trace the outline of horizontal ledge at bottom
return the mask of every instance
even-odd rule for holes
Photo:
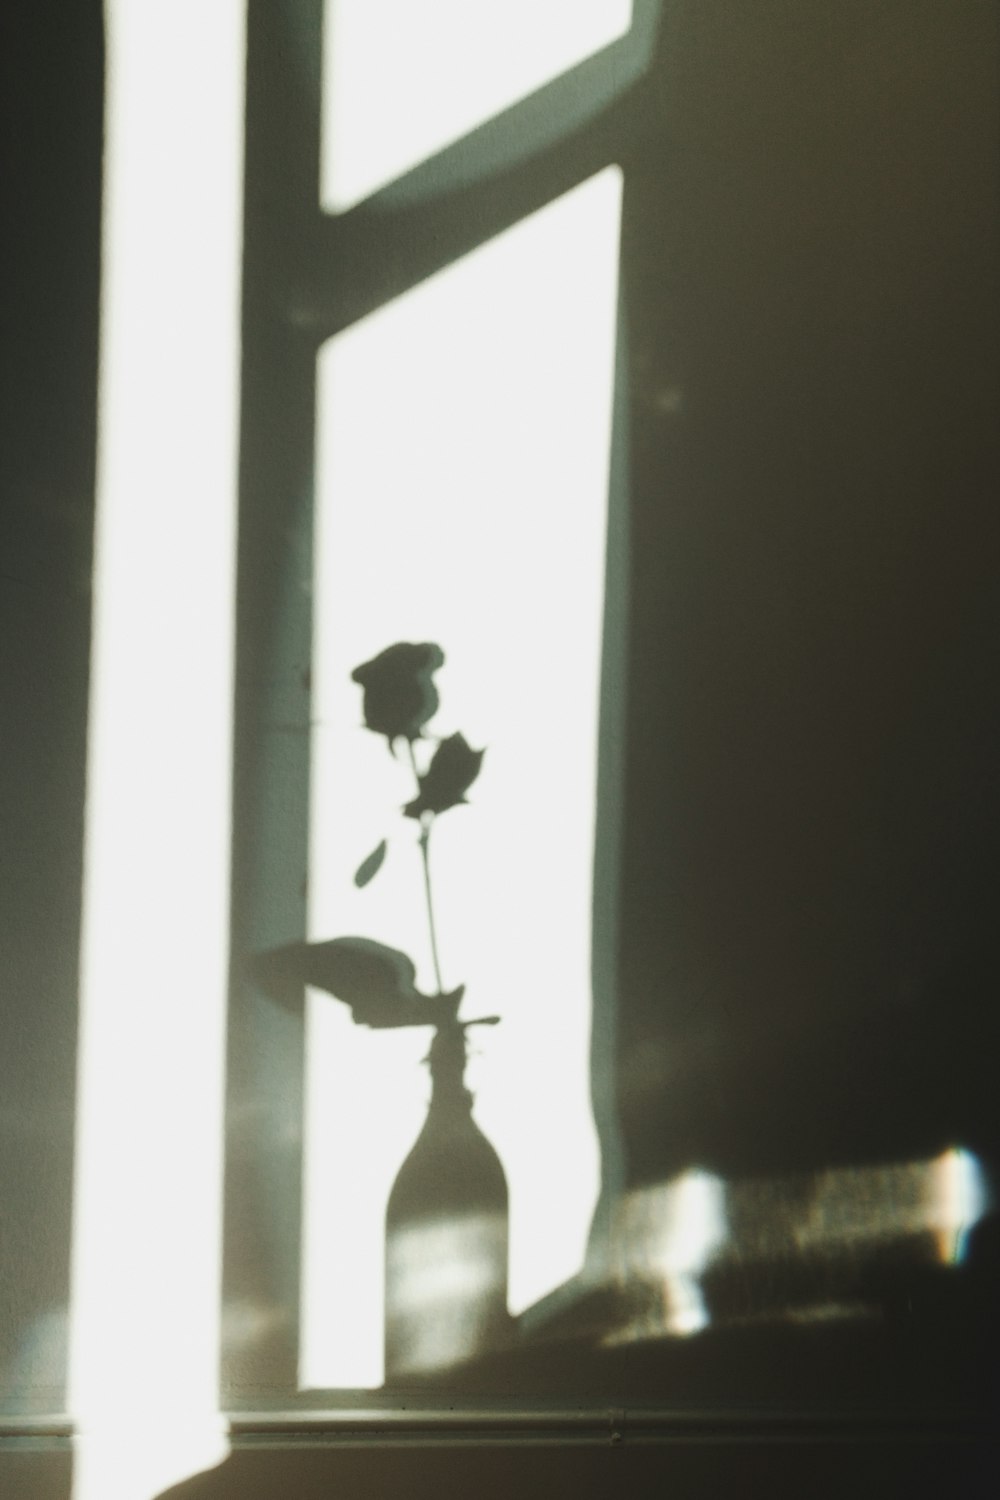
[[[39,1416],[0,1416],[0,1446],[25,1448],[38,1447],[50,1448],[69,1447],[74,1434],[74,1424],[68,1416],[55,1414]]]
[[[991,1423],[978,1413],[925,1411],[855,1413],[703,1411],[649,1411],[614,1408],[515,1411],[464,1408],[460,1411],[418,1410],[247,1412],[229,1415],[232,1446],[280,1443],[367,1445],[394,1443],[427,1444],[579,1444],[618,1445],[624,1443],[753,1443],[876,1442],[919,1443],[980,1441],[990,1435]]]
[[[330,1411],[290,1410],[246,1411],[223,1414],[222,1424],[232,1448],[409,1445],[416,1446],[617,1445],[632,1444],[772,1445],[821,1443],[960,1444],[1000,1439],[996,1423],[979,1411],[930,1409],[858,1412],[710,1410],[643,1410],[616,1408],[513,1410],[465,1407],[461,1410],[421,1409]],[[64,1415],[0,1417],[0,1448],[65,1448],[80,1436],[72,1420]],[[157,1427],[155,1410],[142,1419],[147,1434]],[[122,1431],[135,1427],[134,1412],[122,1418]]]

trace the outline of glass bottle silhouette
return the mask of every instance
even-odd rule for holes
[[[428,1057],[433,1088],[425,1124],[398,1174],[389,1197],[386,1218],[385,1363],[387,1384],[399,1376],[439,1371],[471,1359],[504,1343],[511,1323],[507,1307],[508,1190],[500,1159],[472,1117],[473,1096],[465,1086],[466,1028],[475,1023],[450,1020],[435,1032]]]

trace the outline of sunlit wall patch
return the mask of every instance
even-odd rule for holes
[[[413,955],[420,989],[434,991],[415,840],[399,829],[399,807],[414,794],[405,758],[374,752],[351,671],[394,641],[437,642],[445,653],[436,733],[461,732],[487,755],[466,809],[448,815],[433,852],[443,985],[467,984],[470,1014],[499,1013],[502,1024],[475,1040],[472,1074],[477,1118],[503,1160],[510,1189],[510,1305],[515,1313],[576,1273],[582,1264],[600,1174],[589,1079],[591,913],[598,711],[622,174],[611,167],[324,347],[319,361],[309,936],[314,942],[348,932],[366,935]],[[325,995],[309,995],[300,1375],[304,1387],[372,1386],[382,1381],[383,1212],[393,1177],[422,1122],[427,1100],[424,1032],[367,1033]],[[372,884],[356,889],[350,874],[381,837],[388,837],[386,861]]]
[[[336,213],[347,209],[627,32],[632,21],[632,0],[474,0],[325,0],[320,197],[323,208]]]
[[[159,8],[112,0],[105,6],[107,60],[96,527],[84,882],[68,1406],[80,1430],[75,1500],[144,1500],[219,1454],[218,1376],[224,1048],[228,937],[243,113],[244,6],[236,0],[181,0]]]
[[[808,1206],[791,1226],[792,1237],[800,1251],[819,1251],[852,1248],[859,1254],[878,1242],[914,1236],[934,1236],[942,1262],[961,1261],[969,1233],[989,1205],[982,1170],[977,1158],[965,1149],[953,1148],[930,1160],[830,1169],[815,1175]],[[776,1244],[783,1227],[774,1222],[770,1232]]]
[[[630,1192],[621,1200],[613,1223],[611,1274],[623,1314],[604,1336],[608,1344],[697,1333],[711,1323],[774,1321],[811,1322],[880,1317],[879,1301],[866,1286],[865,1266],[887,1265],[886,1253],[901,1255],[901,1264],[959,1265],[967,1255],[970,1233],[992,1205],[981,1162],[969,1151],[956,1147],[933,1159],[832,1168],[790,1177],[756,1177],[725,1181],[699,1170]]]
[[[666,1334],[683,1336],[701,1332],[711,1321],[701,1289],[701,1275],[725,1244],[727,1236],[726,1193],[724,1181],[709,1173],[694,1169],[673,1180],[629,1192],[620,1204],[614,1228],[613,1273],[621,1291],[638,1309],[626,1325],[611,1332],[607,1342],[617,1343]]]

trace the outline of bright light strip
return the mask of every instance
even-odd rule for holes
[[[632,0],[418,0],[325,0],[320,202],[327,211],[342,212],[628,32],[632,21]]]
[[[77,1500],[141,1500],[161,1486],[164,1470],[184,1471],[175,1446],[183,1440],[202,1452],[207,1433],[217,1438],[225,1005],[227,974],[245,7],[240,0],[173,0],[169,6],[106,0],[107,85],[96,544],[83,921],[69,1405],[85,1436]],[[144,1452],[125,1458],[124,1433],[142,1423]]]
[[[487,755],[467,808],[448,813],[435,829],[431,848],[444,984],[467,983],[466,1015],[499,1013],[503,1023],[473,1040],[476,1116],[505,1163],[511,1204],[510,1305],[516,1313],[580,1271],[599,1181],[598,1149],[590,1102],[590,964],[597,738],[622,174],[613,166],[330,343],[321,354],[319,373],[309,925],[313,940],[356,931],[412,954],[424,992],[434,990],[414,825],[398,815],[413,790],[405,759],[392,760],[383,740],[361,729],[361,702],[350,670],[396,640],[439,641],[446,654],[435,733],[461,732]],[[366,1032],[333,999],[316,994],[308,1011],[300,1380],[303,1386],[366,1386],[382,1382],[383,1211],[394,1175],[421,1125],[426,1101],[426,1032]],[[391,841],[385,867],[362,892],[351,884],[355,866],[385,834]]]
[[[992,1206],[981,1164],[976,1156],[964,1148],[953,1148],[936,1159],[936,1189],[933,1224],[938,1231],[941,1260],[959,1265],[966,1259],[970,1232]]]

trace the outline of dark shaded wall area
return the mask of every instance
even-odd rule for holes
[[[3,222],[0,251],[0,687],[4,728],[0,767],[0,1285],[0,1410],[61,1411],[64,1398],[64,1321],[68,1292],[83,800],[95,437],[102,74],[101,5],[94,0],[34,0],[29,6],[5,6],[0,21],[0,200]]]
[[[997,846],[998,457],[996,11],[989,3],[736,3],[704,0],[667,7],[651,117],[626,168],[624,256],[632,365],[633,562],[619,1090],[631,1181],[654,1180],[696,1162],[732,1173],[919,1157],[957,1142],[992,1153],[995,1132]]]

